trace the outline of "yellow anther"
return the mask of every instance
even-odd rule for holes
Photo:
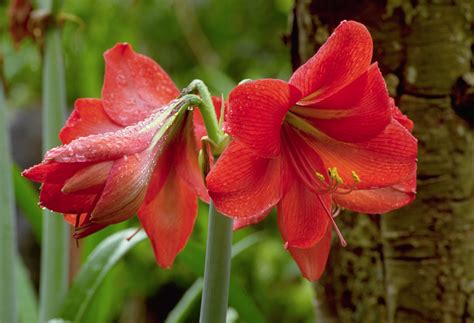
[[[336,167],[333,167],[328,169],[330,178],[334,180],[339,185],[343,183],[343,180],[338,173],[338,171]]]
[[[357,184],[361,182],[360,178],[356,172],[354,171],[352,171],[352,176],[355,183]]]
[[[316,170],[315,175],[318,179],[319,180],[322,182],[326,181],[325,180],[325,179],[324,175],[319,172],[317,172]]]

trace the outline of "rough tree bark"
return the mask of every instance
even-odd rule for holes
[[[342,19],[354,19],[366,24],[374,37],[374,60],[378,61],[389,87],[399,106],[415,123],[415,135],[419,140],[418,197],[412,205],[396,212],[380,216],[344,214],[339,219],[349,244],[347,248],[333,246],[327,273],[315,287],[317,296],[316,307],[317,322],[474,322],[474,245],[473,152],[472,129],[460,116],[471,119],[473,114],[474,73],[472,67],[474,4],[472,0],[418,0],[364,0],[360,1],[326,0],[296,0],[293,13],[292,30],[289,38],[293,64],[295,68],[312,56]]]

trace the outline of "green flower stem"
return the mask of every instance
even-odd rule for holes
[[[224,216],[216,210],[211,199],[209,209],[209,217],[208,234],[206,250],[204,281],[201,306],[200,323],[222,323],[226,321],[231,262],[232,232],[232,219]],[[227,142],[227,137],[222,130],[217,118],[210,93],[206,85],[200,80],[194,80],[182,91],[182,95],[193,93],[198,93],[202,102],[197,104],[200,110],[207,132],[208,137],[214,145],[213,153],[217,159]]]
[[[0,203],[2,210],[0,217],[0,322],[17,322],[18,310],[17,312],[16,294],[17,290],[15,284],[16,235],[15,222],[13,183],[11,174],[10,144],[9,140],[8,125],[6,118],[6,105],[3,91],[3,87],[0,80],[0,178]]]
[[[204,82],[200,80],[194,80],[183,90],[183,94],[197,92],[200,96],[202,103],[199,107],[206,129],[208,137],[219,147],[225,138],[224,132],[222,130],[217,119],[210,92]]]
[[[204,283],[201,306],[200,323],[225,323],[228,304],[228,297],[231,263],[232,231],[232,219],[222,215],[216,210],[211,200],[209,208],[209,222],[205,266]]]
[[[43,223],[40,286],[40,322],[44,322],[57,316],[68,287],[70,230],[68,226],[61,215],[52,213],[48,211],[43,211]],[[43,64],[43,150],[46,151],[52,147],[59,145],[58,134],[65,121],[66,100],[64,68],[61,45],[61,32],[56,26],[46,31]],[[49,4],[57,10],[57,0]]]

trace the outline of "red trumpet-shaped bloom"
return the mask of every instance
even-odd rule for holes
[[[316,54],[293,74],[289,82],[272,79],[257,80],[241,84],[230,93],[226,129],[234,138],[206,179],[209,193],[219,211],[234,218],[236,228],[261,221],[273,206],[278,207],[278,223],[286,247],[299,266],[304,276],[310,280],[318,279],[323,272],[330,248],[331,228],[335,228],[343,244],[345,244],[333,218],[338,206],[365,213],[383,213],[406,205],[415,198],[417,141],[410,133],[413,123],[400,112],[389,97],[384,80],[376,63],[371,64],[372,54],[372,39],[366,27],[354,21],[343,21]]]
[[[205,200],[209,199],[198,164],[198,149],[193,126],[193,112],[183,108],[179,101],[173,101],[179,94],[177,87],[157,63],[145,56],[138,54],[128,44],[119,44],[105,53],[105,76],[101,99],[80,99],[76,101],[74,110],[59,135],[63,145],[47,152],[42,163],[24,171],[23,175],[42,184],[39,204],[51,210],[64,213],[67,221],[76,226],[75,238],[82,238],[111,224],[123,221],[137,213],[140,221],[151,241],[157,261],[163,267],[170,267],[177,253],[182,250],[190,235],[195,221],[197,206],[197,196]],[[197,125],[196,130],[201,136],[203,125]]]

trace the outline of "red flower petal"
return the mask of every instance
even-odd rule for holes
[[[263,80],[251,81],[242,84],[233,89],[229,96],[229,110],[227,114],[227,119],[225,127],[227,132],[247,145],[254,150],[259,155],[263,157],[277,156],[280,151],[280,129],[286,113],[290,107],[292,107],[300,97],[298,90],[294,87],[283,81],[271,79],[265,79]]]
[[[62,184],[68,179],[80,170],[92,164],[90,163],[60,163],[53,161],[49,161],[47,162],[43,162],[23,171],[22,175],[31,180],[36,182],[45,183],[45,182],[58,184]]]
[[[65,221],[74,226],[76,224],[77,214],[64,214],[64,217]],[[81,217],[80,222],[79,224],[84,222],[86,217]]]
[[[199,166],[198,157],[199,152],[196,143],[196,139],[194,135],[192,116],[188,113],[180,132],[178,139],[178,141],[172,142],[169,149],[173,149],[175,157],[174,161],[177,173],[184,179],[203,201],[209,202],[209,197],[207,189],[204,183],[203,175]]]
[[[271,210],[270,208],[270,210],[254,216],[243,218],[235,218],[233,222],[233,230],[238,230],[240,229],[260,222],[267,217]]]
[[[73,237],[76,239],[81,239],[86,237],[108,226],[107,224],[98,224],[90,222],[90,217],[87,216],[87,214],[80,214],[80,219],[77,227],[75,227],[77,223],[77,214],[64,214],[64,220],[76,228]]]
[[[47,161],[52,160],[63,163],[82,162],[92,162],[117,159],[123,156],[139,153],[148,147],[157,129],[161,125],[167,120],[176,116],[176,112],[179,106],[171,105],[164,109],[158,111],[145,120],[134,125],[117,131],[83,137],[74,140],[70,143],[66,145],[54,148],[47,152],[44,159]]]
[[[216,207],[222,213],[234,217],[247,217],[260,215],[268,210],[276,204],[279,200],[281,195],[280,182],[280,158],[262,158],[258,156],[244,144],[234,139],[227,148],[219,159],[206,178],[207,186],[211,197]]]
[[[327,226],[326,232],[321,240],[313,246],[309,248],[305,249],[295,248],[290,247],[288,249],[291,255],[298,265],[304,277],[311,281],[314,281],[320,278],[325,268],[329,254],[331,245],[331,226]]]
[[[90,163],[73,163],[65,164],[54,162],[44,162],[23,172],[22,175],[32,180],[43,183],[40,195],[40,205],[54,211],[64,213],[87,213],[91,211],[96,204],[98,193],[99,195],[103,187],[96,187],[87,191],[71,194],[67,194],[62,191],[65,182],[75,174],[90,166]]]
[[[303,99],[297,103],[301,105],[311,105],[337,92],[342,88],[346,86],[367,70],[372,58],[372,39],[370,33],[364,25],[354,21],[343,21],[335,30],[318,52],[303,65],[296,70],[289,82],[293,85],[299,88],[302,93]]]
[[[158,64],[148,57],[134,52],[131,46],[125,43],[121,43],[116,45],[104,54],[105,62],[105,72],[104,83],[102,93],[104,108],[109,117],[120,125],[126,126],[131,125],[146,118],[150,115],[158,108],[166,104],[177,97],[179,92],[175,85],[163,69]]]
[[[118,159],[125,155],[132,155],[140,152],[149,146],[153,133],[152,131],[142,132],[140,127],[129,127],[116,132],[93,135],[86,137],[81,137],[66,145],[54,148],[48,151],[45,156],[45,161],[56,161],[62,163],[93,162]]]
[[[175,151],[168,146],[163,150],[163,151],[158,158],[150,180],[144,202],[145,205],[151,202],[161,190],[165,184],[169,174],[172,170],[174,165]]]
[[[85,190],[89,190],[95,187],[103,186],[108,177],[114,161],[106,161],[94,164],[81,169],[77,172],[71,177],[65,181],[62,191],[65,193],[73,193]]]
[[[384,80],[377,64],[372,64],[368,71],[364,73],[347,86],[331,96],[311,106],[294,108],[296,114],[306,118],[309,121],[319,130],[338,140],[348,142],[358,142],[365,141],[372,138],[382,131],[391,120],[390,100]]]
[[[312,140],[312,146],[318,153],[321,157],[326,167],[336,167],[340,176],[344,181],[343,187],[351,187],[355,184],[357,189],[368,189],[386,187],[394,185],[409,180],[416,169],[417,141],[407,130],[396,121],[392,121],[381,133],[374,138],[366,142],[358,143],[345,143],[334,140],[321,134]],[[352,171],[355,171],[360,178],[361,183],[355,183],[353,179]]]
[[[165,182],[160,191],[149,203],[143,205],[138,212],[139,219],[151,241],[157,262],[161,266],[168,269],[172,264],[177,254],[183,249],[187,242],[192,231],[196,217],[197,205],[197,200],[196,195],[191,187],[174,172],[171,172],[167,177]]]
[[[78,193],[66,194],[62,192],[63,184],[56,184],[46,183],[42,185],[40,195],[40,205],[56,212],[77,214],[82,213],[88,213],[92,211],[97,201],[97,195],[101,193],[99,192],[92,194],[84,194]]]
[[[154,164],[153,152],[146,150],[141,153],[129,156],[125,156],[115,161],[111,169],[102,194],[98,202],[91,215],[91,221],[97,223],[117,223],[126,220],[135,214],[144,200],[147,187],[150,179]]]
[[[98,99],[78,99],[75,103],[75,107],[59,134],[59,136],[63,144],[67,144],[78,137],[82,137],[94,134],[100,134],[102,133],[116,131],[123,128],[111,120],[105,112],[102,104],[102,100]]]
[[[409,119],[406,115],[403,114],[395,104],[394,99],[390,98],[391,109],[392,117],[408,130],[411,132],[413,131],[414,125],[413,121]]]
[[[308,175],[303,167],[308,167],[305,163],[314,167],[311,173],[314,177],[314,184],[317,180],[315,174],[323,165],[318,155],[313,151],[302,141],[291,141],[294,146],[292,151],[288,145],[285,145],[284,157],[285,163],[285,192],[278,206],[278,222],[281,233],[287,247],[309,248],[322,239],[328,225],[331,207],[331,203],[330,194],[320,194],[316,193],[314,188],[309,188],[309,184],[312,178],[302,177]],[[304,164],[299,158],[303,157],[307,159]],[[300,150],[301,154],[296,156],[296,150]]]
[[[412,179],[407,182],[388,187],[376,189],[356,190],[348,194],[334,194],[333,198],[336,203],[345,208],[357,212],[373,214],[382,214],[402,207],[412,202],[416,196],[416,174],[412,174]]]
[[[158,194],[165,182],[170,171],[174,169],[181,178],[185,180],[201,199],[207,202],[210,200],[198,162],[198,152],[191,122],[191,116],[188,114],[181,127],[177,130],[179,135],[169,143],[160,155],[156,164],[145,199],[145,203],[149,203]]]

